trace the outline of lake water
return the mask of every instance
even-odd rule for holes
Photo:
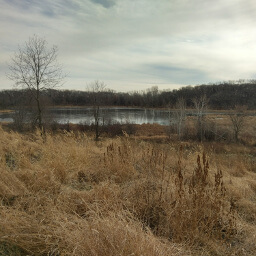
[[[109,108],[100,108],[100,123],[104,122],[105,124],[112,123],[125,123],[140,124],[147,123],[151,124],[156,123],[162,125],[169,125],[171,119],[173,115],[174,110],[170,111],[166,109],[154,109],[138,108],[113,107]],[[86,124],[90,124],[94,122],[94,112],[93,108],[89,107],[74,107],[70,108],[51,108],[48,113],[46,117],[47,119],[55,121],[59,123],[68,123],[80,124],[78,123]],[[13,120],[14,112],[10,113],[0,113],[0,122],[12,122]],[[207,111],[206,115],[213,114],[223,115],[228,115],[228,112],[221,112]],[[187,115],[195,115],[195,111],[191,110],[187,111]],[[250,115],[255,116],[255,111],[247,114]],[[218,118],[223,118],[219,116]]]
[[[169,111],[165,110],[143,109],[141,108],[104,108],[100,110],[100,121],[106,123],[125,123],[127,122],[136,124],[151,123],[157,123],[163,125],[167,125],[169,122]],[[68,122],[77,124],[80,123],[85,123],[89,124],[94,122],[94,112],[93,108],[58,108],[50,110],[55,121],[62,123],[66,123]]]
[[[169,125],[169,114],[168,110],[145,109],[143,108],[123,108],[113,107],[111,108],[102,108],[100,111],[100,119],[101,123],[104,119],[104,123],[117,123],[115,122],[124,123],[128,122],[133,124],[154,123],[165,125]],[[94,122],[93,108],[73,107],[71,108],[56,108],[50,109],[49,114],[53,120],[59,123],[67,123],[67,122],[76,124],[83,123],[90,124]],[[14,113],[0,113],[0,122],[12,122]]]

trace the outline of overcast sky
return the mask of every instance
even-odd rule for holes
[[[172,89],[187,85],[193,85],[218,81],[256,78],[256,0],[250,0],[87,0],[0,0],[0,89],[12,88],[13,83],[7,79],[5,74],[8,70],[8,63],[20,44],[21,47],[33,34],[45,38],[49,45],[58,45],[58,60],[62,64],[67,75],[63,89],[85,90],[88,83],[95,80],[104,81],[110,89],[121,91],[143,90],[157,84],[160,89]]]

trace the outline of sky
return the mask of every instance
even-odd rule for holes
[[[141,91],[156,85],[161,90],[166,89],[170,90],[189,85],[203,84],[242,79],[256,79],[256,0],[250,0],[85,0],[0,0],[0,90],[13,88],[13,81],[8,80],[6,76],[11,58],[18,49],[23,46],[28,39],[34,35],[44,38],[50,47],[55,44],[58,48],[58,61],[63,67],[66,77],[61,89],[80,90],[85,90],[90,83],[96,80],[103,81],[109,89],[120,91]]]

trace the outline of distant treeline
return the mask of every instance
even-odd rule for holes
[[[209,101],[208,104],[209,108],[216,109],[229,109],[233,108],[237,105],[244,105],[248,106],[248,109],[256,109],[256,80],[249,80],[251,81],[226,82],[215,84],[199,85],[194,87],[190,86],[185,87],[175,90],[169,91],[165,90],[161,92],[156,85],[144,91],[122,92],[116,92],[112,90],[106,90],[98,92],[97,93],[98,102],[106,106],[125,106],[148,107],[165,107],[174,106],[176,102],[179,98],[185,98],[188,107],[192,107],[193,103],[192,100],[205,94]],[[51,105],[61,106],[59,105],[89,106],[94,104],[92,94],[96,92],[88,91],[62,90],[48,90],[43,92],[44,101]],[[4,90],[0,91],[0,108],[4,109],[9,108],[14,108],[20,105],[29,105],[32,101],[30,95],[32,91],[26,90]]]

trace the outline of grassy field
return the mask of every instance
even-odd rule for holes
[[[243,255],[252,256],[256,255],[256,149],[251,135],[249,144],[220,142],[179,142],[175,140],[167,140],[159,125],[154,127],[161,135],[153,136],[152,129],[141,126],[137,131],[137,136],[130,137],[126,135],[114,138],[103,138],[95,143],[93,137],[84,133],[61,132],[46,135],[46,141],[42,140],[40,133],[22,134],[0,130],[0,255],[68,255],[109,256],[113,255],[134,256],[218,255]]]

